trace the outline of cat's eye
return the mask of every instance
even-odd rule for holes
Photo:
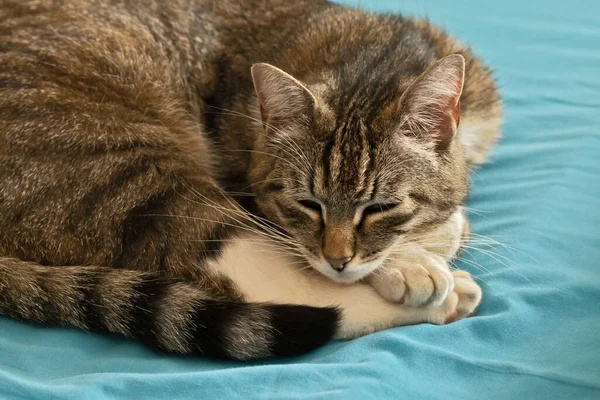
[[[363,209],[363,216],[366,215],[371,215],[384,212],[389,211],[393,209],[397,206],[398,206],[398,203],[377,203],[369,206]]]
[[[320,204],[318,202],[311,200],[298,200],[298,203],[303,207],[319,213],[321,213],[322,209]]]

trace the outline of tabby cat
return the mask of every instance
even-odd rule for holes
[[[243,360],[306,352],[333,338],[352,338],[389,327],[426,322],[441,324],[471,315],[481,299],[481,292],[468,273],[448,268],[470,232],[462,207],[467,191],[467,169],[482,162],[499,133],[501,105],[489,71],[469,50],[429,23],[396,15],[378,15],[317,0],[6,0],[0,4],[0,315],[26,320],[121,334],[173,353],[195,353]]]

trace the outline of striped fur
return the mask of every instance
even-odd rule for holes
[[[327,285],[291,271],[285,282],[305,282],[299,299],[273,285],[239,272],[243,256],[229,257],[226,251],[250,230],[272,259],[281,250],[305,260],[283,258],[280,267],[257,265],[275,275],[297,262],[306,262],[335,281],[353,284],[384,265],[385,258],[400,240],[440,229],[457,214],[467,192],[467,165],[481,162],[498,134],[501,108],[490,72],[468,50],[431,24],[398,16],[372,14],[319,0],[172,0],[7,0],[0,3],[0,314],[25,320],[74,326],[85,330],[115,332],[174,353],[198,353],[241,360],[306,352],[333,337],[351,337],[392,326],[421,322],[444,323],[451,314],[470,315],[480,299],[480,289],[465,277],[460,290],[471,293],[475,300],[460,303],[461,293],[449,289],[434,307],[400,310],[377,297],[371,287]],[[418,103],[420,112],[439,105],[454,120],[442,150],[430,114],[413,112]],[[447,95],[460,97],[461,123],[456,131],[457,103],[436,101]],[[334,272],[327,260],[351,257],[346,269]],[[377,304],[381,312],[366,316],[366,304]],[[458,72],[465,72],[462,95],[456,79]]]
[[[119,270],[103,267],[45,267],[8,258],[0,258],[0,314],[23,320],[72,326],[89,331],[105,331],[135,338],[152,347],[183,354],[199,354],[243,360],[302,353],[326,342],[335,334],[338,321],[338,311],[334,308],[319,308],[296,305],[279,305],[263,303],[248,303],[231,300],[216,299],[213,294],[191,283],[165,279],[161,274],[128,270]]]

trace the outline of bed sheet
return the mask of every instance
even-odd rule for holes
[[[467,205],[476,237],[470,249],[459,266],[472,272],[482,284],[485,296],[476,317],[445,326],[422,325],[392,329],[351,341],[337,341],[305,356],[246,364],[158,354],[135,342],[111,336],[92,335],[70,329],[41,327],[0,318],[0,399],[103,399],[108,398],[147,399],[161,398],[206,399],[402,399],[521,399],[600,398],[600,2],[573,0],[523,1],[409,0],[357,2],[363,8],[427,16],[466,42],[494,68],[506,106],[504,136],[488,164],[472,174],[472,191]]]

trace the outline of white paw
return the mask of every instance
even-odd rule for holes
[[[446,324],[466,318],[474,314],[482,298],[482,292],[480,288],[467,271],[456,270],[451,272],[452,276],[454,277],[455,283],[453,291],[449,294],[444,302],[439,306],[429,306],[425,308],[429,314],[429,322],[436,324]]]
[[[460,270],[456,270],[451,272],[454,277],[455,283],[454,292],[458,294],[457,316],[457,320],[463,319],[470,316],[475,312],[481,301],[482,297],[482,291],[478,284],[476,283],[468,272]]]
[[[382,266],[367,279],[370,285],[375,288],[382,297],[389,301],[402,303],[412,307],[419,307],[430,304],[435,306],[443,303],[454,287],[454,279],[443,259],[430,256],[422,256],[418,263],[405,262],[389,266]]]

